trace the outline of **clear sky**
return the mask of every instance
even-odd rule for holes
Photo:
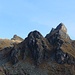
[[[75,39],[75,0],[0,0],[0,38],[9,38],[9,39],[13,37],[14,34],[18,34],[16,35],[23,37],[21,38],[25,38],[28,34],[31,31],[36,30],[40,31],[43,36],[44,36],[49,33],[52,27],[56,27],[58,24],[62,22],[67,27],[68,33],[72,39]]]

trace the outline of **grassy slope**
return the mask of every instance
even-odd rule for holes
[[[6,47],[14,46],[13,45],[14,43],[18,43],[22,42],[18,40],[14,40],[4,39],[0,39],[0,50]]]

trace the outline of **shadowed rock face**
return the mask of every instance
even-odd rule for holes
[[[13,64],[17,63],[19,60],[19,56],[22,57],[23,61],[24,60],[28,57],[29,57],[33,60],[35,65],[37,65],[50,57],[50,52],[52,48],[52,47],[49,43],[46,38],[43,37],[40,33],[41,32],[39,32],[35,30],[36,31],[33,31],[29,33],[27,38],[22,42],[19,44],[17,48],[15,46],[13,49],[11,53],[11,57],[12,61]]]
[[[17,63],[15,62],[19,61],[19,56],[22,57],[23,61],[24,60],[28,57],[29,57],[34,61],[34,65],[35,63],[36,65],[43,62],[43,61],[48,59],[52,57],[54,58],[51,58],[57,62],[57,63],[62,64],[66,63],[71,64],[75,64],[75,58],[74,60],[75,56],[75,49],[73,45],[71,44],[73,44],[71,39],[70,38],[67,33],[67,28],[63,25],[65,24],[60,23],[55,29],[53,27],[50,33],[46,35],[45,39],[41,34],[40,32],[36,31],[36,30],[29,33],[27,38],[16,47],[18,48],[15,48],[12,50],[11,57],[13,63]]]
[[[72,44],[72,40],[70,38],[67,33],[67,28],[61,23],[54,29],[52,29],[50,33],[46,35],[47,40],[48,38],[49,43],[53,45],[54,49],[52,50],[54,50],[53,54],[55,57],[54,58],[57,62],[61,64],[66,63],[71,64],[75,64],[75,61],[74,57],[71,57],[72,54],[72,56],[75,56],[75,53],[74,55],[71,51],[75,52],[75,50]],[[70,48],[68,47],[66,46],[70,46]],[[74,60],[69,60],[72,59]],[[69,54],[70,54],[70,55],[69,55]]]
[[[53,27],[50,33],[46,35],[46,37],[51,44],[51,42],[54,43],[55,41],[55,39],[57,43],[58,43],[57,39],[58,41],[59,39],[64,41],[71,42],[71,40],[67,33],[67,28],[63,25],[65,24],[60,23],[55,29]]]
[[[22,46],[22,51],[23,51],[22,55],[26,55],[25,54],[27,55],[22,57],[24,58],[27,56],[30,56],[34,61],[35,64],[39,64],[40,63],[44,60],[49,58],[50,55],[49,54],[52,47],[51,46],[47,40],[37,31],[34,31],[30,32],[27,38],[20,44],[22,44],[21,48]]]
[[[14,68],[14,70],[13,69],[12,67],[13,72],[17,68],[17,72],[19,73],[16,74],[25,75],[25,74],[32,75],[75,75],[75,41],[71,40],[68,34],[67,33],[67,29],[63,23],[60,23],[56,28],[52,28],[52,29],[49,34],[46,35],[46,37],[43,37],[40,32],[36,31],[36,30],[29,33],[27,37],[22,42],[18,44],[14,44],[14,47],[10,47],[4,48],[4,49],[0,51],[0,65],[4,64],[9,61],[13,62],[12,63],[12,64],[16,64],[16,68]],[[10,69],[6,67],[5,69],[4,67],[4,72],[8,75],[8,71],[9,69],[11,73],[11,69]],[[12,40],[15,40],[19,38],[15,35]],[[38,68],[34,66],[37,65],[38,67]],[[42,68],[39,67],[41,66]],[[19,72],[18,71],[19,69]]]

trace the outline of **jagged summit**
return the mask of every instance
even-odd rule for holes
[[[19,41],[23,41],[23,39],[15,34],[13,37],[13,38],[10,39],[12,40],[14,40],[17,41],[15,40]]]
[[[56,28],[56,30],[61,30],[66,33],[67,33],[67,29],[63,23],[60,23]]]
[[[67,29],[63,23],[60,23],[56,28],[52,28],[52,29],[49,34],[46,35],[46,37],[43,37],[41,33],[39,31],[35,30],[36,31],[31,31],[25,39],[21,42],[17,44],[15,44],[11,47],[7,47],[2,49],[0,52],[0,65],[3,66],[3,71],[5,75],[15,75],[13,74],[20,75],[75,75],[75,41],[71,40],[68,34],[67,33]],[[15,40],[19,40],[21,38],[16,35],[15,34],[11,41]],[[0,71],[1,73],[1,68]],[[4,63],[4,67],[3,65]],[[2,44],[3,46],[3,43]]]
[[[49,38],[50,41],[50,38],[55,39],[55,37],[66,40],[66,41],[71,42],[71,40],[68,34],[67,33],[67,29],[63,23],[60,23],[56,28],[52,28],[52,29],[49,34],[46,35],[46,38]]]
[[[33,31],[31,31],[28,35],[28,37],[35,36],[33,37],[38,38],[43,37],[39,31],[35,30]]]
[[[68,60],[68,58],[71,59],[71,57],[69,57],[70,55],[74,57],[75,57],[75,50],[73,46],[72,45],[72,41],[67,33],[67,29],[63,23],[61,23],[54,29],[52,29],[50,33],[46,35],[47,40],[48,38],[49,43],[53,45],[55,52],[54,50],[55,56],[55,58],[58,63],[68,63],[73,64],[71,63],[75,62],[75,60]],[[54,54],[53,53],[53,55],[54,55]]]
[[[34,61],[34,64],[38,64],[41,63],[42,61],[46,59],[49,58],[50,55],[48,54],[51,53],[49,51],[51,51],[51,48],[52,48],[51,45],[49,43],[46,38],[43,37],[41,34],[41,33],[35,30],[35,31],[33,31],[28,34],[28,37],[20,44],[22,49],[21,51],[23,51],[22,55],[24,55],[25,53],[28,53],[27,56],[30,56],[33,60]],[[21,57],[24,59],[26,56]],[[23,50],[24,50],[24,51]]]

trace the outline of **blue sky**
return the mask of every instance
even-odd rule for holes
[[[9,39],[13,37],[14,34],[16,34],[22,37],[23,38],[25,38],[28,34],[30,31],[37,30],[41,32],[44,37],[47,33],[49,33],[52,27],[56,27],[58,24],[62,22],[67,27],[68,33],[72,39],[75,39],[75,0],[0,0],[0,38],[9,38]]]

